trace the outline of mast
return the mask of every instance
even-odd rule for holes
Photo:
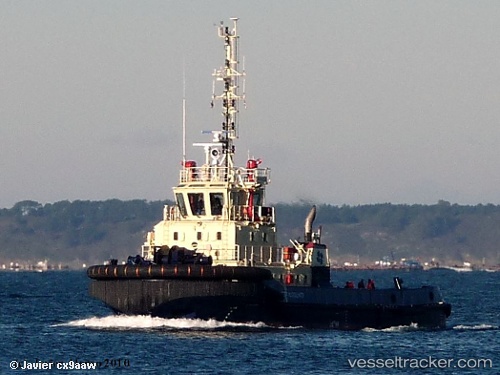
[[[182,148],[182,164],[183,168],[185,166],[186,158],[186,89],[185,68],[185,63],[183,60],[183,89],[182,110],[182,139],[183,143]]]
[[[222,152],[225,165],[228,169],[232,169],[234,165],[234,159],[235,149],[233,141],[238,138],[237,123],[238,105],[239,101],[244,99],[244,95],[238,95],[239,88],[238,83],[239,77],[245,74],[238,71],[238,44],[239,36],[237,33],[237,24],[238,18],[230,18],[233,22],[232,30],[221,22],[218,32],[219,37],[224,38],[225,59],[224,66],[213,72],[214,79],[223,83],[223,92],[219,95],[213,94],[213,100],[222,100],[222,114],[223,118],[222,127],[222,131],[220,137],[220,141],[222,145]]]

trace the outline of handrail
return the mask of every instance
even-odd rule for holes
[[[230,182],[241,185],[258,183],[259,184],[266,184],[270,182],[270,168],[256,168],[252,169],[248,168],[231,168],[205,165],[200,167],[186,167],[180,170],[180,174],[179,179],[180,183],[197,182]]]
[[[241,221],[247,221],[266,224],[275,224],[275,208],[267,206],[257,206],[239,205],[237,206],[233,206],[230,213],[230,220]]]
[[[237,206],[232,206],[230,212],[229,220],[240,221],[246,221],[264,224],[275,224],[275,208],[270,206],[257,206],[239,205]],[[163,220],[168,221],[177,221],[181,219],[181,214],[179,208],[175,205],[170,206],[168,205],[164,205]],[[206,215],[207,219],[212,220],[210,215]],[[198,221],[201,218],[197,217]]]

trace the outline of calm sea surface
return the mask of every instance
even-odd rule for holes
[[[433,270],[405,272],[379,271],[334,272],[332,277],[336,284],[343,285],[345,281],[374,278],[378,287],[391,286],[393,275],[402,277],[406,286],[439,285],[447,301],[452,304],[452,313],[445,331],[427,331],[412,327],[396,327],[382,331],[369,329],[357,332],[348,332],[324,330],[306,330],[299,327],[276,329],[258,323],[234,324],[212,321],[169,320],[142,316],[115,316],[99,302],[87,296],[88,281],[85,272],[63,271],[36,273],[0,272],[0,374],[48,373],[85,374],[95,371],[73,369],[83,362],[101,362],[98,373],[197,374],[332,374],[342,373],[359,374],[473,374],[500,374],[500,273]],[[21,370],[26,363],[54,362],[51,370]],[[20,366],[17,370],[10,369],[13,360]]]

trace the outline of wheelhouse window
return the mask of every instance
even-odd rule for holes
[[[187,216],[187,214],[185,202],[182,193],[177,193],[175,194],[176,198],[176,201],[179,208],[180,212],[182,216]]]
[[[195,215],[205,215],[205,208],[203,196],[203,193],[188,193],[188,198],[192,214]]]
[[[262,190],[256,190],[253,194],[253,205],[256,206],[261,206],[262,204],[263,193]]]
[[[224,203],[224,198],[223,193],[210,193],[210,199],[211,215],[222,215],[222,210]]]
[[[235,191],[231,192],[231,196],[232,202],[233,205],[238,206],[246,205],[246,193],[243,191],[237,190],[239,191]]]

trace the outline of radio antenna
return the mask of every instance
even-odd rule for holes
[[[186,89],[185,68],[185,59],[183,59],[183,89],[182,110],[182,139],[183,143],[182,158],[182,163],[183,167],[185,165],[186,157]]]

